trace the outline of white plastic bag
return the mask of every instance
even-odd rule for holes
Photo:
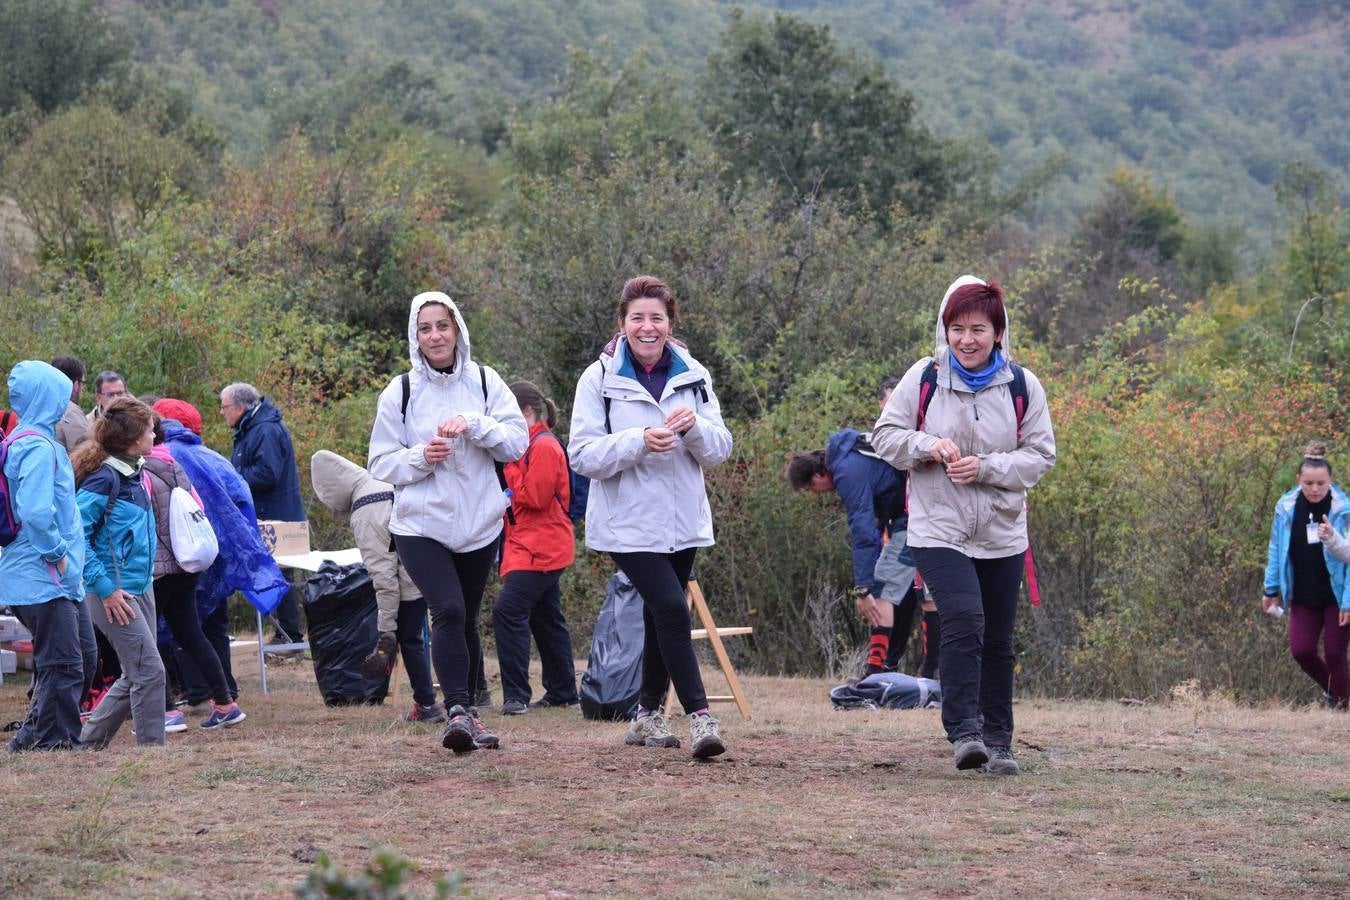
[[[170,493],[169,504],[169,530],[173,555],[180,566],[187,572],[199,573],[209,568],[218,555],[219,549],[216,536],[203,510],[190,493],[181,487],[175,486]]]

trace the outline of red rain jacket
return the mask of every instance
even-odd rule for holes
[[[525,453],[520,459],[505,466],[506,483],[512,492],[511,506],[516,521],[513,526],[507,519],[505,531],[506,536],[500,571],[502,577],[515,570],[543,572],[566,568],[574,562],[575,548],[573,526],[566,512],[570,499],[569,471],[562,445],[553,434],[541,434],[548,429],[544,423],[538,422],[529,428],[529,444]]]

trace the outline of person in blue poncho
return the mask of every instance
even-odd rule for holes
[[[264,615],[270,615],[290,587],[259,535],[250,489],[228,460],[201,443],[201,414],[189,403],[167,397],[156,402],[153,409],[165,418],[161,426],[174,459],[183,467],[202,500],[203,508],[221,546],[218,558],[198,579],[196,598],[202,626],[223,664],[232,696],[239,692],[230,670],[228,624],[225,600],[237,589]],[[205,680],[192,678],[195,672],[187,666],[190,681],[188,699],[192,705],[204,704],[209,695]]]

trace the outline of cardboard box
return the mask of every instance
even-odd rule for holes
[[[307,522],[287,522],[267,520],[262,520],[258,523],[264,544],[273,556],[290,556],[303,555],[310,552],[309,528]]]
[[[31,640],[32,634],[13,616],[0,616],[0,642],[16,640]]]

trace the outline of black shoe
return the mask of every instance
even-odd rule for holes
[[[546,698],[542,698],[529,704],[530,708],[537,709],[568,709],[576,707],[579,701],[553,702]]]
[[[503,703],[500,711],[502,715],[511,716],[522,715],[528,712],[529,707],[525,703],[518,700],[508,700]]]
[[[448,710],[449,720],[443,731],[442,738],[442,746],[458,754],[466,753],[477,749],[471,717],[468,711],[462,706],[457,705]]]
[[[485,688],[477,692],[474,703],[478,707],[492,707],[492,695],[489,689]]]
[[[468,712],[473,735],[473,742],[478,749],[499,749],[500,741],[497,735],[488,728],[482,721],[476,708],[470,708]]]
[[[980,738],[974,736],[960,739],[954,742],[954,757],[956,768],[961,771],[983,767],[989,760],[989,752],[986,746]]]
[[[398,644],[396,632],[381,632],[374,650],[362,660],[361,674],[369,679],[377,679],[387,677],[393,672],[398,651]]]

